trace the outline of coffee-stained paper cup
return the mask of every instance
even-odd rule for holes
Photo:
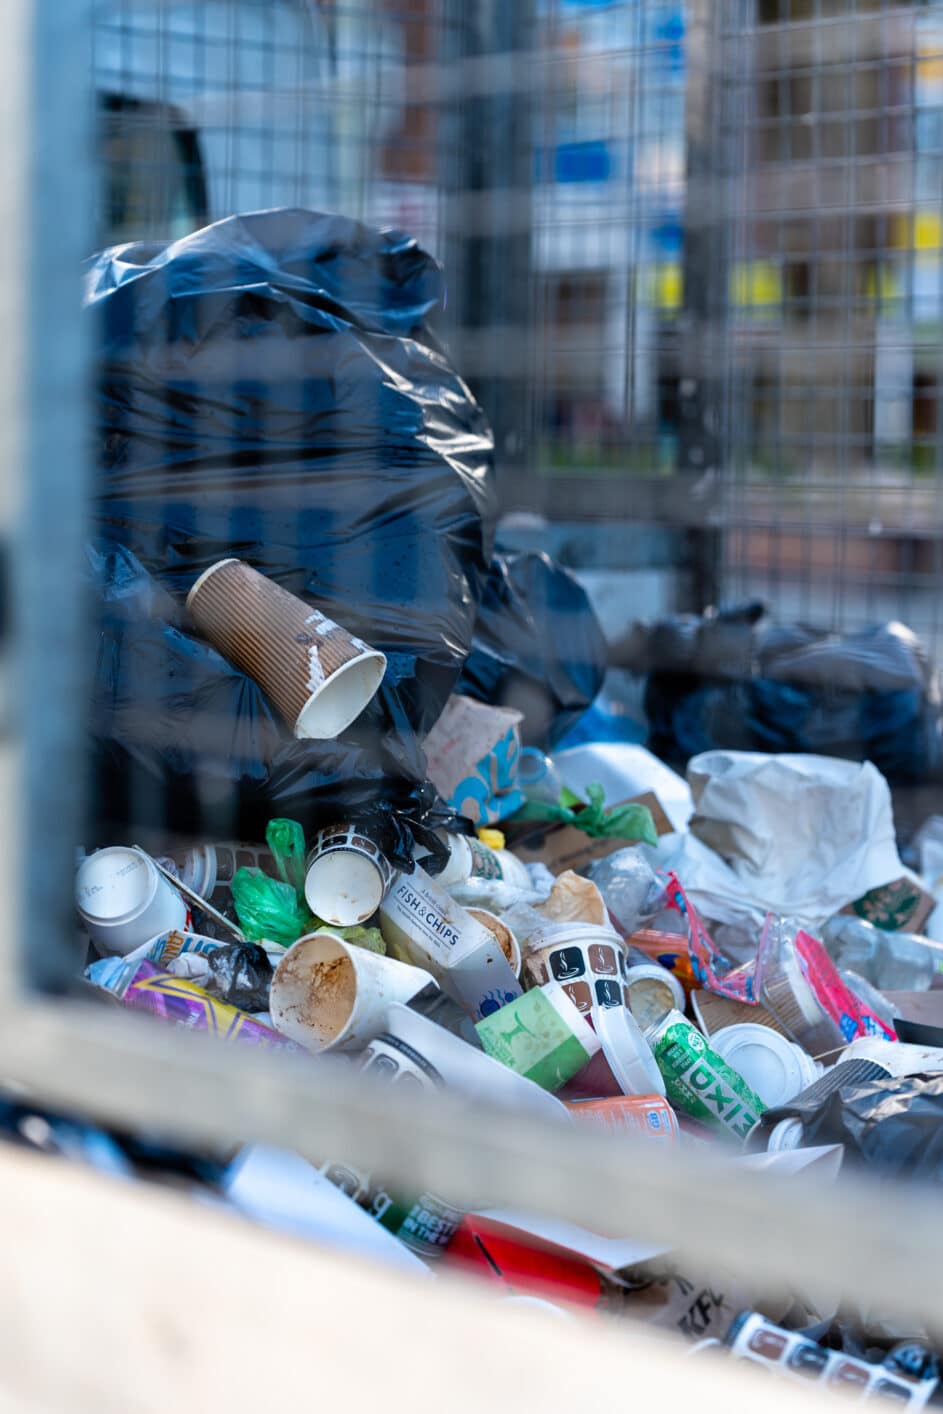
[[[433,980],[424,970],[347,943],[329,931],[319,931],[299,939],[285,954],[276,967],[270,991],[270,1013],[276,1030],[313,1052],[359,1049],[386,1030],[386,1011],[392,1002],[407,1002]]]
[[[344,822],[327,827],[317,834],[309,851],[306,864],[305,895],[308,905],[317,918],[336,926],[352,926],[362,923],[376,912],[392,883],[393,870],[377,844],[353,824]]]
[[[298,738],[333,739],[351,725],[375,696],[387,667],[385,656],[239,559],[226,559],[212,566],[201,575],[189,592],[186,605],[196,626],[223,655],[260,684]]]

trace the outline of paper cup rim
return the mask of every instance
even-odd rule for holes
[[[215,562],[200,574],[188,592],[186,600],[186,609],[190,610],[193,599],[206,580],[219,569],[228,564],[245,563],[237,557],[231,556]]]
[[[614,947],[621,953],[625,953],[625,940],[617,931],[607,925],[581,922],[553,922],[548,920],[544,926],[537,928],[528,935],[523,950],[527,956],[537,951],[570,944],[588,946],[599,942]]]
[[[497,923],[506,930],[511,940],[512,958],[506,958],[512,970],[519,979],[523,962],[523,950],[518,938],[513,929],[508,925],[504,919],[490,910],[474,905],[466,905],[465,910],[477,921],[488,920]],[[501,955],[507,957],[502,946]],[[484,921],[483,926],[489,927],[489,923]],[[500,936],[498,940],[500,947]]]
[[[90,864],[104,854],[130,854],[142,860],[151,880],[151,886],[144,901],[137,907],[126,911],[122,914],[105,919],[85,909],[76,897],[76,908],[83,921],[97,929],[105,931],[120,928],[142,916],[151,905],[160,887],[161,876],[153,862],[146,854],[130,846],[105,846],[83,859],[76,875],[76,895],[82,878]]]
[[[387,656],[377,649],[368,648],[340,666],[325,679],[307,699],[298,714],[293,729],[295,737],[302,740],[333,740],[348,728],[359,717],[376,695],[385,675],[387,664]],[[306,715],[329,690],[333,690],[352,669],[361,667],[368,662],[375,662],[381,665],[379,672],[370,694],[353,709],[329,735],[314,734],[300,730]]]
[[[330,932],[333,928],[358,926],[371,917],[381,905],[387,891],[386,886],[388,881],[380,864],[363,851],[353,848],[349,845],[341,845],[322,852],[306,865],[304,885],[305,900],[314,915],[320,918],[324,914],[312,898],[309,889],[309,880],[312,872],[320,862],[337,854],[351,854],[371,864],[376,873],[378,882],[377,899],[368,909],[347,921],[334,922],[326,921],[326,930]],[[338,911],[335,904],[334,913]]]
[[[633,964],[625,970],[623,981],[628,991],[636,981],[649,980],[664,982],[668,987],[673,999],[675,1008],[683,1012],[685,1004],[684,992],[680,981],[674,973],[654,962]]]
[[[302,935],[285,951],[274,972],[271,987],[275,988],[278,971],[295,951],[304,952],[302,945],[310,943],[320,938],[328,938],[336,947],[353,972],[356,980],[356,968],[350,953],[350,946],[331,927],[323,927]],[[317,1054],[328,1050],[341,1049],[344,1038],[350,1030],[356,1007],[356,987],[350,1010],[342,1025],[334,1036],[322,1042],[318,1036]],[[313,1037],[316,1028],[307,1021],[298,1028]],[[270,1011],[273,1015],[273,1024],[275,1029],[282,1030],[274,1018],[270,989]]]

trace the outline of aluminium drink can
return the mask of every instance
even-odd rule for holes
[[[738,1072],[713,1050],[701,1032],[677,1010],[671,1010],[645,1033],[665,1082],[667,1096],[673,1106],[710,1127],[742,1140],[749,1136],[767,1107]]]

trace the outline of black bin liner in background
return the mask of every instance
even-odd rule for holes
[[[616,661],[638,672],[646,672],[645,709],[649,724],[649,748],[680,767],[692,756],[712,748],[818,754],[872,761],[892,784],[920,783],[941,775],[940,693],[923,643],[903,624],[890,622],[842,636],[797,625],[757,624],[762,605],[748,605],[700,618],[679,616],[648,627],[637,626],[615,650]]]
[[[459,682],[458,691],[484,702],[517,708],[525,714],[520,731],[524,744],[546,750],[556,744],[592,703],[601,688],[607,665],[606,639],[584,589],[570,572],[553,562],[546,553],[526,552],[495,554],[479,614],[472,649]]]
[[[99,341],[98,479],[90,566],[104,621],[90,722],[96,746],[91,796],[93,838],[160,822],[195,835],[234,831],[258,840],[271,814],[293,814],[309,827],[340,805],[407,793],[425,771],[418,740],[440,714],[467,654],[490,563],[495,517],[491,435],[484,416],[425,322],[443,296],[442,274],[435,262],[402,232],[378,233],[348,219],[293,210],[233,217],[170,245],[131,245],[102,253],[90,266],[87,307]],[[338,743],[296,742],[255,685],[188,630],[182,601],[200,572],[230,554],[243,559],[386,653],[390,664],[378,699]]]

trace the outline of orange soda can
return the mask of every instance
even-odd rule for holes
[[[674,1110],[664,1097],[653,1094],[612,1096],[593,1100],[566,1102],[566,1106],[575,1119],[614,1134],[628,1134],[676,1142],[679,1135],[679,1126]]]

